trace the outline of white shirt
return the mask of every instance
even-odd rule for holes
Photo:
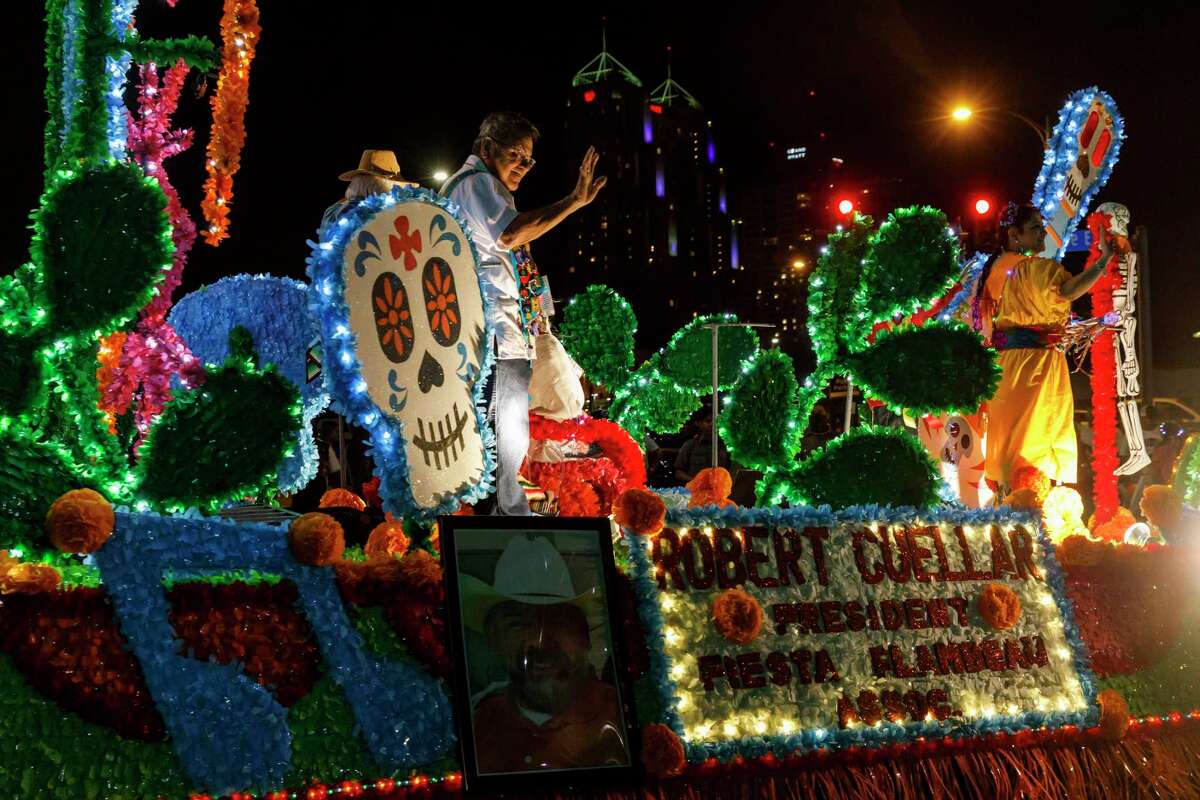
[[[441,194],[456,204],[468,224],[479,258],[479,272],[489,306],[488,316],[496,334],[497,358],[534,360],[535,353],[531,343],[526,342],[520,319],[519,285],[510,249],[499,243],[501,235],[518,214],[512,194],[487,168],[481,158],[472,154],[460,169],[443,184]]]

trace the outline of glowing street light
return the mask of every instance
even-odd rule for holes
[[[952,112],[951,117],[958,122],[964,122],[971,118],[973,112],[971,108],[966,106],[957,106]]]
[[[433,179],[436,181],[441,182],[445,181],[448,177],[448,173],[444,170],[438,170],[433,173]]]

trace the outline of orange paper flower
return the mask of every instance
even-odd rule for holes
[[[1097,699],[1101,711],[1099,725],[1101,736],[1110,741],[1117,741],[1124,737],[1129,727],[1130,714],[1128,706],[1122,695],[1114,689],[1105,689],[1098,694]]]
[[[1056,548],[1056,555],[1059,562],[1064,568],[1079,567],[1090,567],[1095,566],[1102,562],[1110,550],[1110,546],[1104,542],[1096,542],[1081,534],[1076,534],[1065,538]]]
[[[1042,508],[1042,500],[1034,489],[1028,488],[1024,488],[1013,491],[1005,498],[1004,504],[1016,509],[1030,511],[1040,513]]]
[[[8,551],[0,550],[0,594],[31,594],[51,591],[59,585],[61,576],[53,566],[45,564],[22,562],[10,555]]]
[[[1118,507],[1113,517],[1104,523],[1098,524],[1094,514],[1089,518],[1088,527],[1094,536],[1101,539],[1118,542],[1123,542],[1125,530],[1138,521],[1126,507]]]
[[[296,560],[302,563],[315,566],[326,566],[338,562],[342,557],[345,547],[345,541],[343,529],[335,519],[325,514],[314,512],[300,516],[291,523],[288,534],[290,549]]]
[[[641,760],[650,776],[660,778],[678,775],[686,765],[685,750],[679,738],[668,726],[656,723],[644,726],[642,732]]]
[[[1183,514],[1183,503],[1170,485],[1157,484],[1147,487],[1143,492],[1139,508],[1150,524],[1155,527],[1169,532],[1177,526]]]
[[[989,625],[995,629],[1002,630],[1013,627],[1019,619],[1021,611],[1020,600],[1008,586],[998,583],[990,583],[983,590],[977,599],[977,609]]]
[[[686,486],[693,494],[700,493],[706,493],[714,495],[720,498],[728,498],[732,489],[732,478],[728,470],[722,467],[711,467],[700,470]]]
[[[715,626],[720,634],[727,639],[738,644],[746,644],[754,640],[760,632],[763,615],[761,606],[755,598],[741,589],[729,589],[719,594],[714,600],[712,606],[712,615]]]
[[[102,547],[112,535],[115,523],[115,516],[112,507],[102,495],[90,489],[76,489],[63,494],[51,505],[45,521],[45,527],[51,544],[60,551],[65,553],[84,554],[94,552]]]
[[[652,491],[639,488],[630,488],[621,493],[613,504],[613,512],[616,523],[638,535],[653,535],[661,531],[665,523],[666,507],[661,498]]]
[[[364,547],[364,553],[369,559],[376,560],[402,556],[408,549],[410,542],[409,538],[405,533],[402,522],[388,520],[376,526],[371,532]]]
[[[420,549],[413,549],[399,561],[400,569],[400,576],[405,585],[420,589],[441,583],[443,574],[440,563],[427,551]]]
[[[1039,502],[1044,499],[1051,489],[1049,478],[1042,472],[1035,467],[1027,465],[1015,469],[1011,477],[1011,489],[1015,491],[1026,488],[1031,489],[1038,495]]]
[[[365,510],[366,504],[362,498],[351,491],[341,488],[334,488],[325,492],[320,499],[319,508],[345,507],[361,511]]]

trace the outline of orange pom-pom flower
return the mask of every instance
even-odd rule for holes
[[[328,515],[317,512],[311,512],[303,515],[292,521],[288,533],[290,549],[296,560],[302,563],[315,566],[326,566],[338,562],[342,557],[345,547],[344,531],[339,523]]]
[[[1042,500],[1034,489],[1028,488],[1023,488],[1014,491],[1007,496],[1004,500],[1004,504],[1018,510],[1023,510],[1040,513],[1042,508]]]
[[[102,495],[90,489],[76,489],[63,494],[51,506],[44,522],[50,543],[61,552],[77,554],[91,553],[101,548],[112,535],[115,523],[115,516],[112,507]]]
[[[398,521],[388,520],[373,528],[364,547],[364,553],[370,560],[378,560],[402,556],[408,549],[410,542],[409,538],[405,533],[402,523]]]
[[[731,641],[740,644],[746,644],[754,640],[761,630],[763,615],[762,607],[755,598],[742,589],[730,589],[720,593],[714,600],[712,606],[712,615],[715,627],[722,636]]]
[[[614,520],[621,526],[638,535],[653,535],[661,531],[665,523],[666,507],[662,499],[654,492],[639,488],[630,488],[622,492],[613,503]]]
[[[1021,605],[1018,597],[1008,586],[998,583],[989,583],[983,590],[977,600],[977,609],[986,622],[994,629],[1003,630],[1013,627],[1019,619],[1021,611]]]
[[[1142,495],[1139,507],[1142,513],[1151,525],[1161,530],[1172,531],[1178,524],[1183,514],[1183,505],[1182,501],[1170,485],[1156,484],[1146,488]]]
[[[343,488],[335,488],[327,491],[320,497],[319,508],[347,507],[360,511],[366,510],[366,502],[356,494]]]
[[[1119,506],[1113,517],[1104,523],[1098,524],[1094,515],[1089,519],[1088,526],[1096,538],[1117,542],[1123,542],[1125,531],[1138,521],[1129,510]]]
[[[418,589],[425,588],[441,583],[443,574],[440,563],[427,551],[420,549],[415,549],[399,560],[401,580],[407,585]]]
[[[1110,546],[1103,542],[1096,542],[1081,534],[1075,534],[1067,537],[1057,545],[1056,552],[1057,559],[1064,568],[1080,567],[1093,567],[1103,561]]]
[[[643,726],[642,735],[641,760],[647,771],[651,776],[659,778],[674,776],[682,772],[687,763],[683,745],[678,736],[666,725],[654,723]]]
[[[1011,489],[1015,491],[1026,488],[1031,489],[1037,494],[1039,501],[1044,499],[1049,492],[1051,487],[1048,476],[1035,467],[1028,465],[1017,468],[1011,475]]]
[[[0,550],[0,594],[32,594],[51,591],[59,585],[61,578],[60,574],[53,566],[46,564],[22,562],[10,555],[8,551]]]
[[[720,498],[728,498],[732,489],[732,478],[728,470],[722,467],[711,467],[700,470],[685,487],[694,494],[699,493],[708,493]]]
[[[1114,689],[1105,689],[1098,694],[1097,699],[1101,711],[1099,725],[1101,736],[1110,741],[1117,741],[1124,737],[1129,727],[1130,714],[1128,706],[1122,695]]]

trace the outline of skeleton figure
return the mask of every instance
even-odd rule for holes
[[[1118,410],[1129,449],[1128,459],[1114,472],[1118,475],[1135,474],[1151,462],[1144,443],[1137,405],[1137,397],[1140,393],[1140,368],[1136,352],[1136,295],[1138,284],[1136,265],[1136,253],[1118,251],[1121,282],[1112,295],[1114,312],[1119,313],[1120,325],[1117,334],[1118,352],[1119,358],[1116,377],[1117,381]],[[1114,203],[1104,203],[1096,209],[1110,216],[1108,231],[1116,236],[1128,239],[1130,215],[1127,207]]]

